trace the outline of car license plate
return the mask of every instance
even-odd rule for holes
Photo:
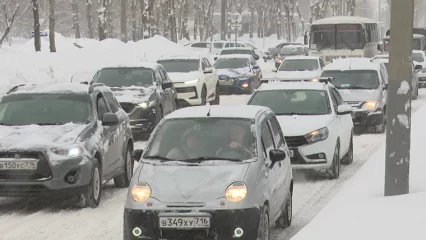
[[[37,162],[39,162],[35,160],[33,161],[0,161],[0,170],[36,170],[37,168]]]
[[[231,85],[234,85],[234,81],[232,80],[223,80],[218,82],[220,83],[218,84],[223,85],[229,85],[227,86]]]
[[[161,217],[159,218],[160,228],[175,228],[179,229],[192,228],[209,228],[210,226],[210,218],[208,217]]]
[[[293,150],[289,150],[289,157],[292,158],[294,157],[294,151]]]

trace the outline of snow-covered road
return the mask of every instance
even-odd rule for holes
[[[103,239],[108,240],[122,239],[123,206],[127,189],[117,189],[110,184],[105,187],[102,197],[102,201],[99,207],[95,209],[78,209],[70,207],[69,200],[65,199],[41,199],[29,200],[17,198],[0,198],[0,240],[20,240],[24,239],[43,240],[93,240]],[[306,180],[301,174],[295,173],[293,226],[288,229],[284,230],[273,229],[271,239],[289,239],[308,223],[349,178],[360,168],[385,140],[384,134],[377,135],[373,134],[355,136],[354,143],[355,160],[353,164],[346,166],[342,166],[340,179],[336,180]],[[242,104],[247,100],[247,94],[238,96],[226,96],[221,98],[221,104]],[[426,102],[426,90],[421,90],[419,99],[413,102],[413,112]],[[143,147],[145,142],[138,142],[136,147]]]

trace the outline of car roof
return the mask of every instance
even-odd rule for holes
[[[164,117],[164,119],[172,119],[195,118],[228,118],[251,119],[255,119],[258,114],[270,110],[269,108],[261,106],[243,105],[212,105],[208,106],[199,106],[179,109],[171,113]],[[207,114],[210,110],[210,116],[207,116]]]
[[[136,61],[131,61],[127,62],[125,61],[121,63],[109,64],[105,65],[102,69],[115,68],[146,68],[154,70],[158,68],[159,64],[154,62]]]
[[[369,70],[380,71],[381,67],[380,62],[372,61],[372,59],[368,58],[343,58],[341,59],[335,59],[330,63],[324,67],[324,71],[332,70],[336,71],[357,70]]]
[[[305,46],[303,45],[290,44],[290,45],[283,46],[283,48],[305,48]]]
[[[414,50],[411,52],[416,53],[420,53],[424,55],[426,53],[424,51],[420,50]]]
[[[314,21],[311,25],[312,26],[316,25],[329,24],[349,24],[360,23],[358,24],[367,23],[377,23],[375,20],[367,18],[362,17],[350,16],[333,16],[335,17],[330,17]]]
[[[245,47],[235,47],[237,48],[233,47],[226,47],[228,48],[223,48],[222,51],[233,50],[231,49],[238,50],[247,50],[251,51],[252,49],[253,48]]]
[[[306,59],[310,59],[317,60],[321,58],[322,57],[316,56],[289,56],[284,59],[286,60],[293,60]]]
[[[89,94],[89,85],[77,83],[50,83],[48,84],[27,84],[19,87],[15,90],[10,93],[11,94]]]
[[[159,58],[158,61],[163,60],[178,60],[182,59],[191,60],[199,60],[201,56],[199,55],[201,54],[184,54],[180,55],[165,55]]]
[[[261,84],[261,86],[255,91],[261,91],[280,90],[296,90],[300,89],[307,90],[327,90],[326,84],[321,82],[271,82],[273,83]]]
[[[218,59],[226,59],[241,58],[251,59],[251,55],[247,54],[231,54],[227,55],[222,55],[218,56],[217,60]]]

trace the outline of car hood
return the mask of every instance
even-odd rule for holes
[[[248,75],[250,72],[249,68],[239,68],[237,69],[219,69],[217,70],[219,79],[223,78],[224,77],[240,77],[246,75]]]
[[[184,73],[174,72],[168,73],[168,75],[173,82],[176,83],[189,81],[197,79],[202,77],[203,75],[198,71],[194,71],[192,72]]]
[[[82,132],[86,129],[87,125],[70,124],[42,126],[37,125],[19,126],[0,126],[0,149],[7,150],[25,150],[41,148],[50,148],[54,146],[68,146],[74,143]]]
[[[321,76],[321,72],[320,70],[316,70],[314,71],[279,71],[275,74],[275,78],[285,80],[310,80],[316,77],[317,77]]]
[[[120,103],[125,102],[132,103],[136,104],[148,101],[150,99],[151,95],[155,93],[155,89],[154,87],[150,88],[140,87],[111,87],[110,89],[112,90],[115,96]]]
[[[224,164],[223,162],[217,163],[195,165],[177,164],[172,165],[172,163],[168,164],[156,165],[144,163],[139,176],[139,181],[148,183],[151,187],[152,193],[151,197],[163,202],[211,202],[223,197],[226,189],[229,185],[236,181],[243,181],[248,168],[249,163]]]
[[[378,90],[361,90],[343,89],[339,89],[339,92],[343,98],[344,101],[366,101],[370,100],[374,101],[378,100],[380,93],[380,91]]]
[[[331,115],[312,115],[308,116],[304,115],[282,116],[277,116],[278,121],[282,129],[284,136],[302,136],[314,131],[330,125],[333,119],[332,119]]]

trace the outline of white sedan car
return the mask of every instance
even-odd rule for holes
[[[418,71],[418,82],[419,88],[423,88],[426,87],[426,55],[424,51],[418,50],[413,50],[412,57],[413,62],[415,62],[415,65],[421,65],[422,67],[422,69]]]
[[[160,58],[157,62],[162,65],[167,72],[174,85],[177,92],[177,103],[178,107],[182,107],[204,105],[208,102],[213,105],[218,105],[220,100],[219,96],[218,77],[217,70],[213,68],[210,62],[207,58],[200,56],[186,55],[184,56],[180,55],[178,56],[168,56]]]
[[[323,69],[325,65],[324,61],[320,57],[312,56],[290,56],[286,57],[278,68],[279,69],[274,69],[275,75],[274,79],[281,80],[286,80],[290,81],[301,80],[310,81],[321,76]]]
[[[340,173],[340,163],[349,164],[353,163],[353,130],[354,128],[351,115],[352,111],[351,106],[344,104],[342,98],[336,88],[332,85],[326,82],[319,82],[286,82],[262,84],[258,90],[251,96],[247,104],[250,105],[257,105],[269,107],[276,114],[284,135],[287,144],[290,150],[289,154],[291,159],[293,169],[311,169],[326,170],[330,177],[335,179],[339,177]]]

